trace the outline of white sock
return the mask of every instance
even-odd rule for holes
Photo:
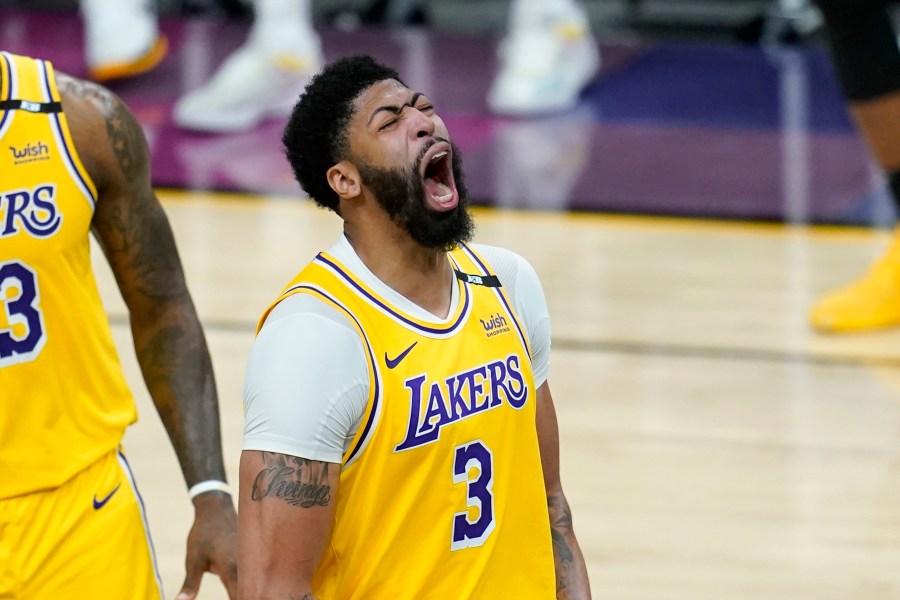
[[[540,21],[559,16],[567,17],[571,16],[578,19],[586,19],[585,9],[578,0],[511,0],[509,27],[515,27],[525,23]]]
[[[317,46],[318,40],[313,30],[310,0],[254,0],[254,6],[255,16],[250,35],[250,43],[272,51],[292,51],[301,50],[309,47],[312,40]]]

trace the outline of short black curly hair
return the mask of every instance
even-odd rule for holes
[[[326,178],[327,170],[347,157],[349,152],[349,141],[347,127],[353,115],[353,101],[370,86],[384,80],[393,79],[403,83],[396,71],[377,62],[370,56],[348,56],[340,59],[328,65],[311,80],[293,110],[282,136],[286,156],[292,168],[296,179],[317,205],[339,212],[339,198],[329,185]]]

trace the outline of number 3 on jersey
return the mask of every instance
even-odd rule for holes
[[[34,360],[43,348],[46,338],[43,317],[39,308],[40,297],[36,274],[23,263],[16,261],[0,263],[0,367]]]
[[[492,492],[493,478],[493,453],[480,439],[454,448],[453,483],[467,483],[467,506],[476,509],[477,515],[473,515],[471,510],[454,514],[453,521],[451,550],[482,546],[495,528],[494,509],[494,500]]]

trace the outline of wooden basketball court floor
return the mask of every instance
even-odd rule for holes
[[[900,597],[900,331],[848,336],[822,336],[809,331],[805,310],[820,293],[861,273],[888,240],[885,231],[648,218],[477,210],[479,242],[505,246],[526,256],[541,276],[554,321],[551,379],[560,419],[563,479],[589,569],[594,598],[631,600],[884,599]],[[328,247],[339,234],[339,219],[302,200],[162,191],[161,196],[176,234],[192,292],[207,333],[219,387],[226,463],[230,480],[236,485],[242,423],[241,400],[244,367],[258,315],[294,273],[318,250]],[[143,385],[130,344],[126,313],[100,252],[93,253],[122,360],[139,405],[141,421],[130,429],[124,441],[146,503],[167,597],[174,597],[182,582],[184,545],[192,514],[177,463]],[[221,584],[207,574],[199,598],[226,598]]]

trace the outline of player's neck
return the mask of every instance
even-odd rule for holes
[[[446,251],[425,248],[413,240],[398,227],[376,235],[376,229],[360,228],[345,223],[344,231],[352,247],[362,262],[376,277],[395,291],[422,308],[440,318],[446,318],[449,312],[452,292],[453,274]]]

